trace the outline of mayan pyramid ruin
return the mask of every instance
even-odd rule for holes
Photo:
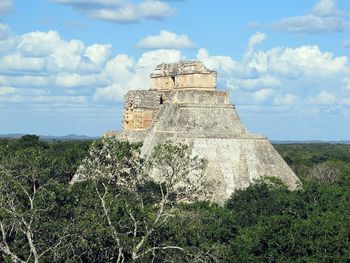
[[[204,173],[206,177],[214,182],[215,191],[214,200],[221,203],[228,199],[235,190],[246,187],[255,180],[266,176],[279,178],[291,189],[298,188],[299,180],[291,169],[284,161],[265,136],[250,134],[240,120],[234,105],[230,104],[228,92],[216,90],[217,72],[207,69],[200,61],[182,61],[178,63],[158,65],[151,75],[151,90],[132,90],[126,94],[124,103],[123,126],[122,131],[107,131],[104,136],[134,142],[143,141],[142,154],[148,155],[155,145],[170,140],[175,143],[184,143],[188,145],[193,154],[205,159],[207,163]]]

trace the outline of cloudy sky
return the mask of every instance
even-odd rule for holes
[[[219,75],[218,89],[228,90],[242,120],[251,132],[264,134],[274,140],[350,140],[350,0],[306,0],[302,1],[252,0],[239,1],[225,0],[212,1],[190,0],[0,0],[0,134],[13,133],[30,133],[50,135],[81,134],[96,136],[102,134],[105,130],[120,129],[124,94],[131,89],[149,89],[149,75],[157,64],[164,62],[175,62],[182,59],[201,60],[207,67],[217,70]]]

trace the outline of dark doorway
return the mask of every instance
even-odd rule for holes
[[[173,83],[175,87],[175,76],[171,76],[171,78],[173,82]]]

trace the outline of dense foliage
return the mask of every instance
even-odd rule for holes
[[[200,160],[189,158],[185,147],[167,144],[157,148],[149,164],[138,155],[140,145],[123,142],[115,142],[106,148],[103,141],[41,142],[37,136],[27,135],[18,140],[2,139],[0,145],[0,262],[350,262],[350,145],[320,144],[287,144],[274,146],[292,167],[303,182],[302,190],[291,192],[280,182],[271,178],[258,182],[244,190],[237,191],[223,207],[207,202],[181,202],[183,196],[181,191],[193,191],[193,188],[174,189],[172,181],[188,172],[184,166],[194,169],[200,165]],[[88,165],[89,175],[86,180],[70,185],[70,181],[81,163]],[[145,167],[161,170],[168,179],[160,183],[153,182],[148,176],[149,171]],[[102,152],[100,158],[92,158]]]

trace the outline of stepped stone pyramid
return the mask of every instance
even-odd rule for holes
[[[213,199],[217,202],[222,203],[229,198],[234,191],[246,187],[255,180],[266,176],[280,178],[291,189],[296,189],[300,182],[294,173],[284,161],[265,136],[250,134],[241,122],[234,106],[229,101],[229,93],[216,89],[217,73],[207,69],[200,61],[182,61],[178,63],[158,65],[151,75],[151,89],[129,91],[125,97],[123,121],[123,131],[107,131],[104,136],[135,142],[143,141],[142,154],[148,155],[157,144],[170,140],[176,143],[180,142],[189,145],[192,154],[206,159],[207,163],[204,173],[208,180],[215,182],[213,186],[215,189]]]

